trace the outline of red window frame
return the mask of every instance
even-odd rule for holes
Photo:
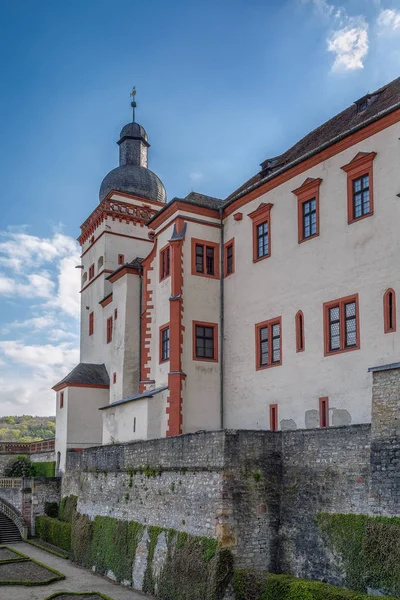
[[[300,309],[295,316],[296,341],[296,352],[301,352],[305,350],[305,339],[304,318],[304,314]]]
[[[113,318],[112,316],[108,318],[107,317],[106,328],[106,340],[107,344],[112,342],[113,324]]]
[[[89,315],[89,336],[92,336],[94,332],[94,312],[90,312]]]
[[[329,426],[329,398],[327,397],[322,397],[320,398],[319,399],[319,406],[320,426],[321,428],[325,428]]]
[[[201,239],[193,238],[191,240],[191,257],[192,275],[214,279],[219,279],[219,244],[217,243]],[[202,246],[203,250],[203,263],[204,271],[202,272],[196,270],[196,246]],[[207,259],[206,252],[207,248],[213,248],[213,256],[214,274],[207,274]]]
[[[282,365],[282,329],[281,316],[259,323],[255,325],[255,332],[256,354],[256,371],[260,370],[267,369]],[[280,357],[279,361],[272,362],[272,357],[273,339],[272,330],[273,326],[279,324],[280,328]],[[264,365],[261,364],[261,338],[260,340],[261,329],[265,329],[263,328],[268,328],[268,356],[271,357],[271,361]]]
[[[60,392],[59,405],[60,409],[62,409],[64,405],[64,392],[62,391]]]
[[[318,178],[307,178],[300,187],[291,192],[297,196],[298,229],[298,242],[299,244],[307,241],[319,236],[319,190],[322,179]],[[305,237],[303,208],[305,203],[315,199],[316,205],[316,229],[315,233]]]
[[[323,308],[324,332],[324,356],[330,356],[360,349],[360,330],[359,307],[359,301],[358,294],[353,294],[355,295],[348,296],[324,303]],[[345,306],[355,301],[356,312],[355,316],[356,322],[356,344],[353,346],[346,347],[345,342],[346,333],[345,326]],[[329,313],[330,309],[337,306],[339,307],[339,322],[340,344],[340,348],[332,350],[330,348],[330,326]]]
[[[384,333],[390,333],[396,331],[396,298],[395,291],[390,287],[385,293],[383,297],[384,323]]]
[[[160,327],[159,334],[159,364],[164,363],[169,361],[170,359],[170,347],[171,343],[170,332],[170,324],[168,323]],[[163,358],[163,334],[167,329],[169,332],[169,349],[168,358]]]
[[[94,262],[89,268],[89,281],[94,278],[95,271],[95,267]]]
[[[248,215],[252,220],[253,252],[253,262],[255,263],[270,257],[272,248],[271,243],[271,226],[270,211],[273,205],[274,204],[268,203],[269,204],[262,203],[257,209]],[[268,223],[268,253],[262,256],[258,256],[258,226],[264,223]]]
[[[117,373],[115,372],[113,372],[113,384],[116,384],[117,378]]]
[[[160,273],[159,280],[162,281],[170,276],[171,270],[171,255],[170,246],[169,244],[165,246],[160,250]]]
[[[359,152],[350,163],[340,168],[347,174],[347,201],[348,225],[374,215],[373,175],[373,161],[376,155],[376,152],[364,153],[366,152]],[[368,175],[369,179],[369,198],[370,210],[367,214],[356,217],[354,216],[353,195],[353,183],[355,180]]]
[[[269,408],[270,426],[270,430],[273,431],[277,431],[278,429],[278,405],[276,404],[270,404]]]
[[[205,322],[199,321],[193,321],[192,334],[193,356],[193,360],[205,362],[218,362],[219,359],[218,354],[218,324],[214,323]],[[209,358],[197,356],[196,349],[196,338],[197,326],[202,327],[213,328],[213,358]]]
[[[116,307],[114,310],[114,321],[117,320],[118,316],[118,310]]]
[[[224,276],[227,277],[231,275],[235,272],[235,240],[233,237],[232,239],[225,243],[224,246]],[[230,247],[232,250],[232,266],[231,271],[228,272],[228,254]]]
[[[125,258],[124,254],[118,254],[118,265],[123,265],[125,262]]]

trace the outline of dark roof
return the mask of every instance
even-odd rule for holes
[[[174,200],[185,202],[212,209],[217,209],[223,204],[224,200],[191,191],[186,197],[182,198],[174,198]]]
[[[118,401],[112,403],[103,407],[99,408],[99,410],[103,410],[123,404],[138,400],[145,398],[151,398],[155,395],[159,393],[168,389],[168,386],[164,386],[162,387],[147,391],[141,394],[131,396]]]
[[[104,364],[79,363],[68,375],[53,387],[56,387],[65,383],[76,384],[107,385],[109,385],[110,382],[108,374]]]
[[[378,119],[399,107],[400,103],[400,77],[374,92],[368,94],[334,117],[308,134],[288,150],[278,157],[267,159],[261,163],[262,170],[251,178],[225,199],[225,205],[244,194],[260,185],[296,163],[334,143],[340,139]],[[363,102],[367,106],[364,111],[359,108]]]
[[[130,262],[122,264],[106,278],[108,280],[125,268],[129,268],[140,269],[143,261],[145,259],[138,257],[137,257]],[[110,293],[102,299],[99,303],[103,302],[108,297],[113,294],[111,293]]]
[[[400,369],[400,363],[398,362],[396,363],[394,363],[368,368],[368,372],[376,372],[390,370],[396,369]]]

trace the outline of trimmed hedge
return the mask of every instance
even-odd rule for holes
[[[235,595],[235,600],[371,600],[371,596],[363,593],[333,586],[324,583],[299,579],[288,575],[278,575],[263,573],[265,572],[254,573],[244,570],[234,570],[233,586]],[[381,596],[382,600],[396,600],[388,596]]]
[[[61,499],[59,507],[58,517],[60,521],[66,522],[71,524],[76,513],[77,503],[78,497],[73,495],[65,497]]]
[[[64,550],[69,551],[71,550],[71,524],[59,521],[59,520],[44,516],[38,516],[35,520],[35,532],[37,537],[44,541]]]
[[[32,477],[55,477],[55,468],[56,462],[52,461],[50,462],[32,462]]]
[[[44,599],[47,600],[53,600],[57,598],[68,596],[92,596],[101,598],[104,600],[113,600],[112,598],[102,593],[98,592],[71,592],[64,591],[60,592],[57,592],[46,598]]]
[[[376,517],[369,517],[365,515],[320,513],[317,518],[321,531],[327,539],[332,550],[340,555],[346,576],[346,584],[349,588],[365,592],[367,586],[400,596],[400,518]]]
[[[49,553],[64,559],[69,559],[69,554],[64,553],[56,551],[51,548],[50,547],[31,539],[27,539],[23,542],[28,543],[45,551]]]

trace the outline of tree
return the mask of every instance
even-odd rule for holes
[[[31,475],[33,468],[32,462],[28,457],[24,456],[18,456],[15,458],[9,460],[4,469],[4,477],[22,477]]]

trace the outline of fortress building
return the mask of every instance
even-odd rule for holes
[[[259,172],[224,200],[193,192],[184,198],[174,198],[168,203],[162,181],[148,167],[148,137],[144,128],[134,121],[122,128],[119,141],[119,165],[104,178],[100,188],[100,202],[81,227],[82,264],[80,364],[54,387],[57,397],[57,451],[59,468],[63,471],[67,449],[170,436],[202,430],[235,429],[298,429],[371,422],[372,377],[369,369],[400,361],[400,333],[397,329],[397,296],[400,292],[399,262],[400,250],[400,78],[361,99],[305,137],[282,155],[264,161]]]

